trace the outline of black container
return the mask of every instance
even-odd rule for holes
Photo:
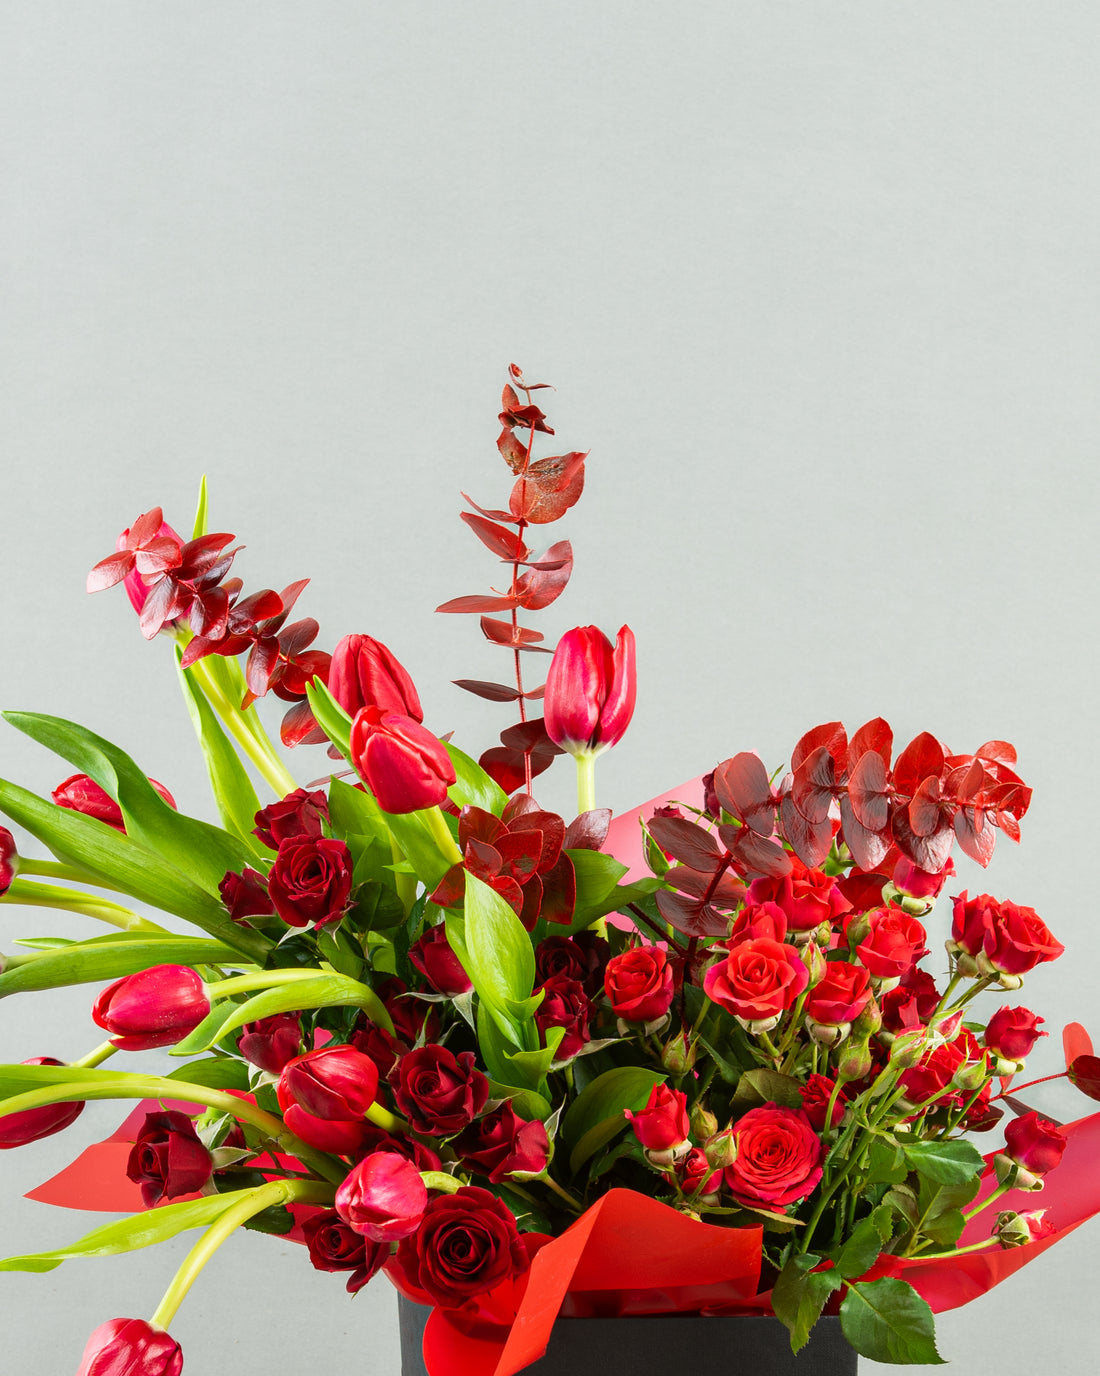
[[[681,1376],[834,1376],[857,1376],[857,1354],[843,1336],[838,1317],[821,1318],[813,1329],[808,1344],[796,1355],[791,1352],[788,1330],[774,1317],[713,1317],[663,1315],[647,1317],[560,1319],[555,1324],[545,1356],[524,1370],[535,1376]],[[428,1376],[422,1353],[422,1334],[430,1310],[398,1296],[403,1376]]]

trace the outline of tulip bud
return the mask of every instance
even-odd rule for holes
[[[111,1034],[110,1041],[121,1050],[142,1050],[171,1045],[181,1040],[199,1025],[210,1012],[210,1004],[203,982],[192,968],[179,965],[160,965],[119,979],[100,992],[92,1008],[92,1020]]]
[[[349,1044],[337,1043],[302,1054],[288,1062],[282,1070],[277,1090],[280,1107],[286,1109],[293,1103],[312,1116],[328,1121],[354,1122],[362,1119],[377,1097],[379,1077],[374,1061]]]
[[[396,713],[423,723],[423,710],[415,687],[408,673],[388,648],[381,642],[367,635],[355,634],[341,638],[333,652],[327,683],[328,689],[339,704],[353,718],[365,707],[374,707],[382,713]]]
[[[414,1163],[393,1151],[378,1151],[364,1158],[351,1171],[338,1188],[335,1198],[335,1207],[341,1218],[355,1231],[375,1241],[390,1242],[409,1236],[417,1230],[428,1202],[428,1191]]]
[[[0,825],[0,896],[6,893],[9,889],[18,872],[19,866],[19,857],[13,833]]]
[[[71,1124],[80,1114],[86,1105],[82,1101],[53,1104],[10,1114],[0,1118],[0,1149],[8,1149],[28,1144],[59,1132]],[[35,1057],[24,1060],[21,1064],[61,1066],[65,1062],[49,1057]]]
[[[548,673],[544,700],[546,732],[554,743],[573,756],[594,756],[616,744],[626,731],[634,711],[636,695],[635,644],[633,633],[626,625],[620,629],[614,649],[602,631],[592,625],[568,631],[559,642]]]
[[[89,1338],[76,1376],[179,1376],[183,1368],[182,1349],[167,1332],[143,1320],[119,1318],[100,1325]]]
[[[397,815],[437,806],[446,799],[448,788],[456,782],[455,769],[443,744],[412,717],[392,712],[384,713],[373,707],[365,707],[356,715],[351,729],[350,744],[352,762],[384,811]]]

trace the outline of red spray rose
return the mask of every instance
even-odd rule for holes
[[[428,1193],[417,1167],[403,1156],[391,1151],[379,1151],[365,1157],[355,1165],[336,1191],[335,1206],[341,1218],[355,1231],[377,1242],[391,1242],[412,1234],[420,1224],[428,1199]]]
[[[1033,1110],[1007,1123],[1004,1130],[1007,1156],[1023,1170],[1037,1177],[1042,1177],[1059,1165],[1066,1145],[1066,1134],[1056,1125]]]
[[[759,903],[745,903],[738,913],[730,930],[729,947],[732,951],[733,943],[758,937],[766,937],[782,943],[787,934],[788,926],[786,914],[776,902],[767,901]]]
[[[725,1181],[731,1192],[743,1203],[777,1211],[811,1193],[822,1177],[823,1146],[805,1112],[767,1103],[744,1114],[734,1125],[737,1151],[736,1159],[725,1171]]]
[[[645,1024],[657,1021],[667,1013],[674,995],[673,971],[665,950],[656,946],[642,945],[612,956],[606,967],[604,979],[605,989],[615,1015],[625,1021]]]
[[[636,696],[635,642],[632,631],[626,625],[620,629],[614,649],[602,631],[591,625],[570,630],[560,639],[548,672],[544,699],[546,732],[554,743],[572,755],[596,755],[616,744],[627,730],[634,711]]]
[[[626,1109],[625,1116],[630,1122],[635,1135],[645,1148],[655,1151],[673,1150],[686,1142],[691,1134],[686,1095],[663,1084],[657,1084],[652,1088],[645,1108],[635,1112]]]
[[[915,967],[911,969],[902,976],[899,985],[882,996],[881,1003],[883,1026],[887,1031],[895,1034],[925,1026],[940,1002],[940,993],[933,978],[928,972]]]
[[[270,916],[275,914],[275,907],[269,894],[264,876],[248,865],[239,873],[228,871],[218,885],[219,893],[232,921],[241,922],[252,916]]]
[[[281,844],[268,878],[268,890],[280,918],[289,925],[302,928],[314,923],[319,928],[338,921],[347,909],[352,883],[352,864],[350,852],[343,841],[321,837],[299,836],[288,839]]]
[[[303,837],[317,838],[323,835],[323,824],[329,820],[328,802],[322,790],[310,792],[304,789],[296,789],[278,802],[272,804],[256,813],[254,833],[269,848],[276,850],[286,841]]]
[[[394,1072],[396,1102],[416,1131],[431,1136],[450,1135],[461,1131],[483,1110],[489,1096],[489,1082],[485,1075],[476,1069],[474,1052],[465,1051],[456,1056],[443,1046],[427,1045],[410,1052],[399,1060]]]
[[[393,712],[382,712],[373,707],[365,707],[356,715],[351,729],[350,744],[352,763],[384,811],[397,815],[437,806],[446,800],[448,788],[457,781],[454,767],[443,743],[411,716]]]
[[[920,921],[898,908],[881,907],[865,914],[870,929],[856,947],[856,953],[864,966],[875,979],[897,981],[928,951],[925,945],[927,934]]]
[[[802,1107],[816,1132],[824,1131],[826,1124],[826,1115],[835,1084],[833,1079],[814,1073],[809,1076],[801,1091]],[[835,1100],[829,1126],[838,1126],[843,1118],[847,1101],[847,1091],[842,1087]]]
[[[465,1186],[450,1195],[437,1196],[428,1203],[419,1231],[399,1243],[397,1264],[413,1285],[425,1291],[438,1306],[455,1309],[470,1299],[525,1271],[529,1264],[528,1254],[520,1237],[513,1216],[502,1201],[481,1187]]]
[[[1055,959],[1064,952],[1064,946],[1056,940],[1034,910],[1005,901],[1001,903],[988,895],[978,895],[971,900],[965,891],[954,900],[952,946],[976,959],[981,972],[1017,976],[1028,972],[1040,963]]]
[[[1023,1008],[999,1007],[989,1020],[984,1035],[985,1046],[1003,1060],[1021,1062],[1029,1055],[1038,1039],[1049,1035],[1039,1030],[1039,1025],[1046,1020]]]
[[[347,636],[339,641],[333,652],[327,685],[333,697],[353,719],[363,707],[374,707],[383,713],[394,712],[423,723],[423,710],[415,687],[408,673],[388,648],[381,642],[366,635],[356,634]]]
[[[156,1328],[145,1320],[118,1318],[100,1325],[90,1336],[76,1376],[179,1376],[183,1368],[183,1355],[179,1345],[164,1329]]]
[[[764,936],[731,942],[727,959],[711,966],[704,975],[704,991],[711,1000],[747,1023],[766,1022],[776,1018],[786,1009],[791,1007],[806,988],[809,980],[809,972],[793,946]]]
[[[695,1147],[677,1165],[675,1169],[681,1192],[686,1196],[704,1197],[717,1195],[721,1187],[723,1176],[722,1170],[712,1168],[703,1149]]]
[[[174,1044],[191,1032],[209,1013],[210,1005],[203,982],[193,968],[177,965],[160,965],[119,979],[99,992],[92,1009],[92,1020],[111,1034],[110,1039],[115,1046],[124,1050],[144,1050]]]
[[[473,986],[458,957],[448,943],[445,924],[441,923],[430,928],[413,944],[408,953],[408,957],[412,965],[423,974],[433,989],[452,998],[470,991]]]
[[[118,804],[93,780],[87,774],[75,774],[62,782],[51,794],[51,798],[58,806],[87,815],[105,823],[118,831],[125,833],[123,814]],[[149,783],[171,807],[176,808],[175,800],[164,785],[150,778]]]
[[[838,888],[835,879],[816,869],[809,868],[794,854],[789,857],[792,867],[789,873],[780,877],[764,877],[753,880],[748,889],[747,900],[751,904],[774,902],[785,912],[789,932],[809,931],[825,922],[830,922],[850,909],[851,905]]]
[[[85,1108],[83,1100],[49,1105],[10,1114],[0,1119],[0,1149],[8,1149],[28,1144],[59,1132],[71,1124]],[[62,1066],[65,1062],[49,1057],[34,1057],[24,1060],[21,1064]]]
[[[467,1166],[488,1178],[495,1185],[518,1171],[526,1175],[538,1175],[545,1167],[549,1157],[549,1139],[544,1124],[538,1120],[526,1122],[518,1117],[510,1103],[506,1101],[471,1124],[451,1144]]]
[[[159,1111],[146,1114],[144,1124],[129,1155],[126,1170],[127,1177],[139,1185],[144,1206],[149,1209],[164,1200],[196,1192],[211,1178],[212,1162],[209,1152],[200,1140],[190,1118],[181,1111]]]
[[[827,964],[825,977],[811,989],[804,1006],[807,1019],[824,1027],[843,1027],[852,1023],[871,1001],[870,975],[865,968],[845,962],[831,962]]]
[[[379,1080],[378,1071],[373,1060],[349,1044],[336,1043],[307,1052],[288,1062],[282,1070],[277,1090],[280,1107],[285,1109],[294,1103],[312,1116],[329,1121],[359,1121],[376,1100]]]

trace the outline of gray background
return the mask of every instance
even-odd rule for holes
[[[778,766],[802,731],[822,720],[887,716],[901,741],[926,728],[960,751],[995,735],[1015,742],[1036,795],[1019,850],[1003,842],[988,878],[965,866],[960,883],[1038,907],[1070,953],[1030,978],[1020,1000],[1046,1014],[1054,1035],[1032,1057],[1036,1073],[1060,1068],[1059,1025],[1093,1017],[1096,514],[1100,12],[1094,4],[408,3],[8,3],[0,6],[3,613],[2,703],[72,716],[122,743],[192,811],[212,810],[165,643],[143,642],[122,592],[85,598],[84,574],[137,514],[156,504],[187,530],[201,473],[210,475],[213,523],[248,544],[237,564],[250,589],[313,577],[299,608],[323,622],[322,645],[361,630],[389,642],[417,677],[431,725],[478,752],[510,718],[449,686],[450,678],[504,676],[507,666],[468,618],[432,616],[437,602],[486,588],[499,570],[458,520],[460,487],[488,506],[505,499],[509,478],[494,449],[499,387],[509,361],[559,388],[546,402],[564,448],[591,448],[587,493],[552,534],[575,542],[574,582],[539,622],[551,637],[574,623],[631,624],[639,636],[640,699],[632,732],[598,770],[601,801],[623,810],[750,746]],[[246,1234],[218,1257],[173,1324],[193,1375],[396,1370],[391,1292],[378,1280],[354,1305],[294,1247]],[[963,1371],[1089,1373],[1097,1231],[1093,1224],[981,1302],[940,1319],[941,1349]],[[136,1256],[2,1278],[7,1374],[74,1369],[87,1332],[106,1317],[152,1311],[184,1244]],[[67,1135],[0,1157],[4,1253],[62,1244],[95,1222],[18,1198],[119,1122],[119,1109],[96,1104]],[[0,1006],[4,1057],[80,1055],[98,1040],[80,990]],[[5,727],[0,772],[44,792],[69,771]],[[2,935],[89,934],[90,922],[6,909]],[[1066,1119],[1089,1107],[1063,1084],[1034,1092],[1037,1105]],[[568,808],[572,784],[564,766],[540,792],[547,804]],[[303,782],[324,768],[318,751],[293,762]]]

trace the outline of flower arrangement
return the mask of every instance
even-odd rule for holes
[[[462,520],[508,571],[506,591],[458,597],[437,610],[479,616],[482,634],[508,656],[512,681],[458,680],[460,687],[519,716],[476,761],[426,726],[417,690],[395,654],[365,633],[317,651],[315,620],[287,621],[305,583],[243,595],[230,535],[207,531],[205,489],[190,540],[152,511],[141,515],[88,577],[91,592],[123,583],[146,637],[171,641],[221,821],[190,817],[118,747],[68,720],[12,711],[4,717],[76,769],[45,799],[0,780],[0,811],[54,857],[34,860],[0,827],[0,902],[70,909],[110,928],[87,941],[31,940],[3,958],[0,995],[105,981],[90,1010],[106,1041],[70,1064],[47,1056],[0,1068],[0,1148],[18,1147],[65,1129],[93,1097],[141,1101],[123,1129],[134,1212],[61,1251],[6,1260],[4,1268],[46,1269],[69,1256],[110,1254],[203,1230],[152,1317],[110,1319],[91,1336],[77,1376],[177,1376],[184,1359],[168,1325],[204,1261],[240,1225],[294,1237],[354,1294],[382,1269],[406,1296],[434,1308],[424,1345],[432,1374],[517,1371],[541,1354],[555,1313],[775,1313],[800,1349],[821,1312],[837,1312],[850,1345],[879,1362],[937,1362],[932,1315],[987,1289],[1100,1207],[1095,1181],[1100,1115],[1060,1126],[1021,1103],[1014,1080],[1044,1030],[1034,1011],[1001,1002],[983,1024],[972,1011],[977,994],[1019,991],[1028,972],[1064,950],[1035,911],[984,894],[955,896],[947,952],[930,970],[926,919],[953,873],[953,845],[985,867],[1000,831],[1016,842],[1030,799],[1011,746],[998,740],[955,754],[926,732],[896,751],[887,722],[821,725],[801,736],[782,775],[743,751],[670,796],[614,819],[595,802],[594,761],[628,731],[636,696],[633,634],[580,626],[560,638],[543,685],[524,677],[531,657],[550,650],[527,620],[562,594],[573,568],[568,540],[537,554],[527,541],[581,498],[586,454],[535,456],[536,442],[554,433],[515,366],[504,391],[499,451],[513,478],[506,507],[464,510]],[[265,732],[254,704],[270,693],[288,705],[279,732],[285,746],[328,748],[302,788]],[[578,814],[568,820],[537,805],[533,782],[565,753],[576,761]],[[1087,1095],[1100,1098],[1100,1064],[1080,1026],[1066,1030],[1067,1076]],[[181,1065],[166,1077],[116,1069],[113,1056],[164,1047]],[[1003,1128],[1003,1145],[983,1154],[971,1137]],[[1050,1176],[1049,1210],[1026,1207]],[[649,1246],[616,1245],[625,1226]]]

